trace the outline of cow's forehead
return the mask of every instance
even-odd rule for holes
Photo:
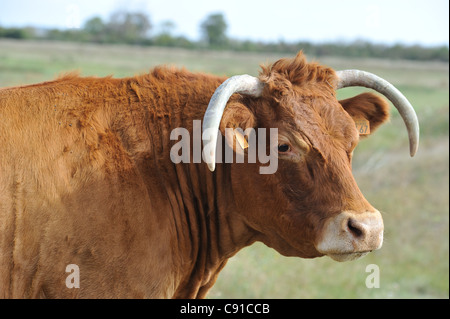
[[[262,95],[271,103],[270,110],[275,113],[276,120],[283,122],[288,130],[299,132],[304,135],[314,147],[324,153],[330,153],[330,157],[335,149],[348,149],[358,141],[359,137],[352,119],[339,103],[336,97],[336,84],[338,79],[334,70],[326,66],[307,62],[305,56],[300,52],[294,59],[282,59],[270,65],[261,68],[260,80],[266,84]]]
[[[309,142],[312,146],[321,151],[324,155],[332,150],[343,149],[350,149],[360,139],[353,121],[349,114],[345,111],[334,96],[301,97],[297,96],[289,102],[290,106],[291,122],[289,126],[291,127]]]

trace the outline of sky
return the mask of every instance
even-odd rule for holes
[[[449,45],[449,0],[220,0],[43,0],[0,0],[0,26],[27,26],[69,28],[80,28],[89,17],[99,16],[107,20],[111,13],[117,10],[137,11],[146,13],[154,27],[154,32],[158,31],[165,21],[172,21],[175,25],[173,35],[183,35],[192,40],[200,39],[200,24],[209,14],[222,12],[228,24],[227,35],[232,38],[262,41],[309,41],[317,43],[325,42],[367,40],[375,43],[392,44],[400,43],[409,45],[418,44],[426,46]]]

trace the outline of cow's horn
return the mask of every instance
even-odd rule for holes
[[[264,85],[258,78],[248,75],[237,75],[228,79],[218,87],[211,98],[207,109],[203,117],[202,132],[203,130],[202,137],[204,145],[203,152],[204,159],[207,163],[210,170],[214,172],[215,166],[215,154],[217,142],[217,135],[224,110],[227,103],[232,94],[237,93],[258,97],[261,96]]]
[[[373,89],[387,97],[398,110],[404,121],[408,132],[410,147],[410,153],[411,157],[414,156],[417,151],[419,143],[419,124],[418,119],[413,107],[403,94],[390,83],[387,81],[371,73],[359,70],[344,70],[335,72],[339,79],[337,89],[354,86],[361,86]]]

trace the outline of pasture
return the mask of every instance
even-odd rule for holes
[[[393,108],[390,122],[379,129],[373,136],[362,141],[355,151],[353,166],[354,175],[363,193],[372,205],[382,211],[385,227],[385,240],[382,248],[357,261],[338,263],[328,258],[304,259],[283,257],[275,251],[257,243],[244,249],[229,261],[210,293],[208,298],[449,298],[449,67],[448,63],[353,59],[326,57],[318,61],[337,70],[357,68],[372,72],[390,81],[410,100],[418,115],[421,127],[421,139],[418,154],[413,158],[409,158],[408,141],[406,131],[397,111]],[[283,56],[266,54],[198,51],[149,47],[145,48],[119,45],[102,45],[49,42],[0,40],[0,87],[26,84],[49,80],[67,71],[78,70],[83,75],[124,77],[146,72],[157,64],[170,64],[196,71],[213,73],[220,75],[249,74],[257,76],[260,64],[274,61]],[[366,288],[366,279],[371,273],[365,270],[370,263],[379,266],[379,288]],[[339,98],[349,97],[366,90],[351,88],[339,91]]]

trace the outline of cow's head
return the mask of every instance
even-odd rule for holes
[[[369,121],[371,133],[388,118],[388,103],[377,95],[368,92],[343,101],[336,99],[336,89],[351,86],[365,86],[376,90],[391,100],[404,119],[409,133],[411,157],[418,147],[418,124],[416,115],[408,101],[388,82],[370,73],[354,70],[336,72],[329,68],[306,62],[301,52],[293,59],[282,59],[263,69],[258,79],[245,75],[230,78],[217,89],[204,116],[203,129],[214,128],[223,130],[227,127],[252,128],[278,128],[278,168],[274,174],[262,175],[258,169],[261,163],[231,165],[231,178],[233,191],[239,212],[247,223],[258,235],[258,239],[286,256],[315,257],[325,255],[339,261],[355,259],[381,247],[383,240],[383,222],[380,212],[370,205],[361,193],[354,179],[351,168],[352,154],[361,136],[355,126],[355,118]],[[214,171],[214,153],[208,164]],[[240,93],[241,97],[228,100],[233,93]],[[205,142],[213,141],[215,150],[215,139],[203,136]],[[237,151],[238,143],[230,143]]]

